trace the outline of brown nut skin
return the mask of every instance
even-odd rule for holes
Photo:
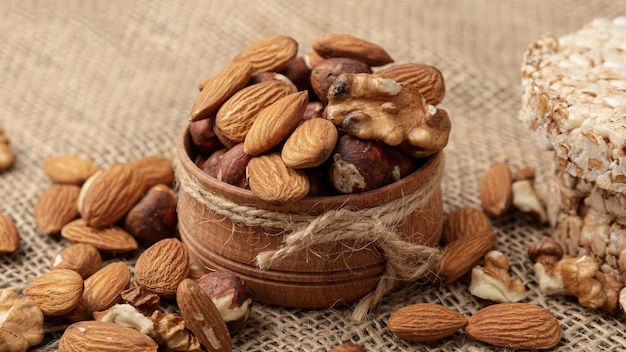
[[[224,148],[218,150],[213,153],[201,164],[200,168],[208,175],[215,178],[217,177],[217,169],[220,162],[223,156],[228,149]]]
[[[345,343],[333,347],[327,352],[365,352],[365,351],[360,345],[349,343]]]
[[[323,118],[324,110],[324,106],[321,102],[317,101],[313,101],[308,103],[307,104],[307,105],[302,119],[305,120],[313,118]]]
[[[254,289],[238,276],[228,271],[215,271],[206,274],[199,278],[197,282],[202,289],[213,301],[223,317],[230,332],[236,331],[242,328],[249,316],[251,307],[254,302],[256,295]]]
[[[228,150],[223,154],[217,166],[216,175],[215,177],[220,181],[242,188],[248,188],[248,183],[246,177],[246,168],[251,158],[252,157],[244,152],[244,143],[239,143]]]
[[[210,155],[215,151],[224,148],[224,147],[217,137],[214,131],[215,118],[209,118],[201,120],[195,121],[189,124],[189,133],[193,144],[202,155]]]
[[[329,58],[331,59],[326,59],[317,64],[311,71],[310,80],[311,86],[316,95],[325,106],[328,103],[327,92],[338,76],[343,73],[372,73],[370,66],[358,60],[347,58]]]
[[[389,161],[384,145],[380,142],[373,140],[364,140],[347,135],[345,135],[339,138],[329,171],[331,183],[336,190],[343,194],[362,192],[372,190],[383,186],[389,183],[392,175],[393,168]]]
[[[128,213],[124,221],[123,227],[141,243],[149,246],[163,239],[174,236],[178,221],[177,214],[177,195],[167,185],[159,184],[150,188],[144,196]]]
[[[281,73],[291,81],[299,91],[309,90],[311,88],[310,79],[309,79],[311,71],[306,64],[304,57],[300,56],[294,58],[290,63]]]

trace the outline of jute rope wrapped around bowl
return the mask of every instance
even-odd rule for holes
[[[177,182],[180,190],[185,192],[209,210],[229,219],[233,223],[251,227],[280,230],[277,235],[285,235],[280,248],[259,253],[256,258],[257,266],[262,269],[268,269],[276,261],[300,251],[310,250],[314,246],[334,243],[346,240],[356,240],[365,243],[374,243],[383,253],[385,264],[385,271],[380,277],[375,289],[360,300],[354,308],[350,319],[357,321],[364,320],[369,310],[394,288],[398,280],[413,280],[426,276],[433,268],[440,256],[441,249],[427,245],[409,242],[396,230],[396,226],[404,221],[408,214],[421,211],[431,198],[440,188],[443,171],[443,163],[434,168],[434,172],[426,177],[421,187],[401,197],[374,207],[359,209],[344,207],[327,211],[318,216],[302,214],[278,212],[236,203],[222,197],[207,189],[181,165],[180,160],[176,159],[175,166]]]

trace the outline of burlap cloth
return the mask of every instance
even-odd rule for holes
[[[478,186],[480,177],[491,163],[504,160],[513,168],[529,165],[538,168],[540,184],[550,169],[551,157],[538,149],[517,116],[520,102],[519,65],[526,46],[547,31],[560,36],[575,30],[596,17],[626,15],[626,2],[613,0],[547,1],[411,1],[200,1],[59,1],[13,0],[0,2],[0,120],[18,157],[14,168],[0,175],[0,209],[17,223],[22,239],[20,251],[0,257],[0,287],[20,291],[38,275],[47,271],[51,258],[69,243],[38,233],[33,220],[33,205],[38,195],[50,184],[40,166],[46,156],[62,153],[77,154],[93,159],[102,167],[145,155],[158,154],[174,157],[174,143],[198,93],[197,84],[223,66],[235,53],[253,40],[276,34],[288,34],[299,41],[302,54],[309,49],[310,40],[321,34],[335,32],[351,33],[383,45],[398,63],[419,62],[432,64],[443,70],[448,90],[442,107],[448,110],[453,122],[443,186],[446,212],[463,205],[479,205]],[[234,337],[235,351],[324,351],[341,342],[357,342],[369,351],[424,350],[492,350],[490,346],[474,342],[462,331],[445,340],[428,344],[411,343],[399,340],[386,330],[386,321],[391,311],[411,303],[436,302],[457,310],[468,316],[487,304],[468,294],[467,283],[462,281],[445,287],[423,287],[413,284],[386,296],[363,323],[352,323],[346,310],[316,310],[286,309],[257,304],[247,326]],[[525,214],[513,212],[492,222],[499,235],[497,249],[510,256],[512,275],[521,277],[529,291],[527,301],[550,309],[560,320],[564,336],[557,350],[615,350],[625,346],[625,320],[580,307],[573,299],[544,296],[539,292],[526,251],[536,239],[550,234],[549,228],[538,226]],[[55,332],[34,350],[54,351],[59,334]]]

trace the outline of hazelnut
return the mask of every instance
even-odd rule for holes
[[[371,73],[371,68],[366,64],[358,60],[347,58],[330,58],[320,62],[312,69],[310,79],[312,89],[323,104],[328,104],[327,92],[338,76],[343,73]]]
[[[223,146],[217,137],[214,131],[215,118],[208,118],[189,123],[189,130],[191,141],[201,154],[208,155],[219,149],[223,148]]]
[[[216,178],[217,174],[217,169],[220,162],[223,156],[228,149],[223,148],[216,151],[209,156],[201,165],[201,169],[207,174],[212,177]]]
[[[218,180],[241,188],[247,188],[248,186],[246,175],[246,167],[251,158],[252,157],[244,152],[244,143],[238,143],[223,154],[217,166],[216,177]]]
[[[393,168],[388,159],[386,149],[382,143],[374,140],[364,140],[354,137],[348,135],[344,135],[338,139],[336,150],[330,168],[330,177],[331,183],[336,190],[342,193],[353,193],[366,191],[378,188],[387,184],[390,182]]]
[[[233,273],[226,271],[215,271],[203,275],[197,282],[202,289],[211,299],[218,309],[228,328],[232,332],[240,329],[249,318],[251,306],[253,305],[256,294],[253,288],[248,285],[245,281]]]
[[[163,239],[170,237],[174,235],[178,220],[176,211],[177,207],[177,196],[167,185],[159,184],[150,188],[144,196],[128,213],[124,221],[123,227],[140,242],[147,245],[151,245]]]
[[[310,86],[310,82],[309,78],[311,72],[306,63],[304,57],[300,56],[294,58],[291,62],[281,73],[289,79],[295,85],[297,90],[300,91],[309,90]]]
[[[313,118],[323,118],[324,105],[320,102],[318,101],[308,102],[303,116],[303,120],[305,120]]]
[[[298,88],[291,79],[283,74],[275,72],[263,72],[251,77],[251,79],[248,85],[251,85],[260,83],[274,80],[276,81],[280,81],[287,84],[290,88],[292,92],[297,92]]]

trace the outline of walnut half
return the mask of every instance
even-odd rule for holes
[[[424,97],[414,85],[402,84],[393,80],[368,74],[353,74],[345,73],[338,76],[328,91],[328,105],[325,112],[326,118],[332,121],[336,126],[341,126],[346,133],[361,139],[374,139],[379,140],[391,146],[397,146],[407,154],[414,157],[425,157],[435,153],[447,145],[451,127],[451,123],[446,111],[425,103]]]

